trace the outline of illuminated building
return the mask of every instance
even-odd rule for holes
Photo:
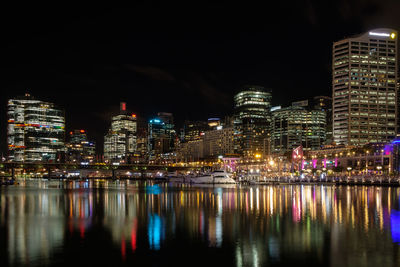
[[[170,144],[169,143],[169,137],[167,133],[166,124],[159,118],[154,118],[149,121],[148,126],[148,145],[149,159],[152,160],[159,159],[161,158],[161,154],[166,153],[169,151]]]
[[[203,139],[197,139],[199,140],[194,140],[182,143],[179,144],[177,150],[177,155],[178,161],[189,162],[198,161],[204,158],[204,143]]]
[[[324,143],[325,139],[326,113],[320,110],[308,110],[301,106],[297,105],[298,102],[294,102],[295,106],[288,107],[274,110],[272,113],[271,136],[271,140],[272,152],[282,154],[286,152],[291,151],[298,146],[302,145],[305,150],[310,150],[319,149]]]
[[[104,157],[106,161],[111,162],[123,162],[127,163],[131,161],[136,151],[137,143],[137,129],[136,114],[128,114],[126,108],[126,104],[122,101],[121,106],[120,114],[112,117],[111,127],[105,137],[104,142]]]
[[[199,140],[204,136],[204,132],[208,130],[209,127],[206,121],[186,121],[184,124],[183,135],[183,139],[181,136],[181,140],[185,142],[193,141],[195,140]]]
[[[335,42],[333,45],[332,80],[333,96],[333,139],[336,144],[353,145],[362,145],[372,142],[387,142],[395,138],[397,123],[397,99],[396,82],[398,78],[397,43],[397,31],[389,29],[375,29],[363,34]]]
[[[215,130],[206,131],[204,135],[204,144],[203,142],[204,156],[207,157],[216,157],[234,153],[234,128],[232,127],[223,128],[223,126],[218,126]]]
[[[326,115],[326,137],[325,144],[329,145],[333,142],[332,127],[332,98],[327,96],[316,96],[312,99],[314,100],[314,104],[313,109],[318,110],[324,111]]]
[[[64,111],[58,108],[52,103],[36,100],[28,94],[24,96],[8,100],[7,111],[8,122],[7,133],[8,157],[9,161],[22,162],[53,162],[57,160],[56,154],[64,150],[65,130],[64,131],[65,124]]]
[[[272,90],[259,86],[244,86],[241,91],[234,96],[235,128],[235,153],[241,154],[244,158],[252,158],[257,154],[265,155],[269,153],[269,130],[271,119],[270,109],[271,107]]]
[[[231,127],[226,127],[219,125],[214,129],[206,131],[200,136],[200,138],[188,141],[189,142],[180,143],[177,150],[178,158],[182,161],[198,161],[202,159],[216,159],[221,156],[230,155],[234,155],[234,128],[230,126]]]
[[[95,158],[95,143],[88,140],[85,130],[75,130],[70,132],[70,141],[66,144],[67,162],[76,162],[78,163],[83,162],[93,162]]]
[[[208,125],[210,129],[214,129],[219,126],[221,125],[221,121],[220,118],[209,118],[208,121]]]
[[[164,112],[158,112],[157,114],[157,118],[159,118],[164,124],[165,134],[167,135],[168,139],[168,147],[167,152],[171,152],[174,149],[176,136],[176,132],[174,128],[174,122],[173,115],[172,113]]]
[[[153,164],[155,160],[159,163],[163,163],[175,161],[176,157],[175,151],[175,147],[178,142],[178,139],[174,128],[173,115],[170,113],[163,112],[159,112],[157,117],[149,120],[148,125],[148,160]]]
[[[144,118],[138,118],[137,121],[137,147],[135,155],[134,153],[135,161],[138,163],[148,163],[148,121]]]
[[[371,143],[361,146],[353,146],[337,145],[325,146],[321,149],[309,151],[307,152],[308,158],[304,166],[306,168],[322,169],[324,168],[346,173],[350,172],[354,174],[366,173],[377,174],[381,173],[389,174],[397,170],[398,166],[397,149],[398,149],[396,140],[391,143]]]

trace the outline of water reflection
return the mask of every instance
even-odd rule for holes
[[[199,259],[198,264],[207,262],[207,257],[238,266],[256,266],[269,264],[286,265],[301,263],[332,265],[377,265],[392,266],[400,264],[400,225],[399,188],[388,188],[361,186],[348,187],[342,186],[301,185],[246,187],[235,186],[219,187],[196,187],[134,182],[69,182],[29,181],[13,187],[1,188],[0,203],[0,237],[2,264],[56,265],[71,256],[69,248],[82,243],[83,249],[94,250],[107,246],[120,252],[107,257],[107,261],[115,261],[120,264],[142,261],[152,262],[158,258],[166,260],[159,263],[184,264],[180,259],[182,255],[204,255],[204,259]],[[102,243],[86,245],[94,236],[101,236]],[[99,254],[98,261],[106,260],[106,255]]]

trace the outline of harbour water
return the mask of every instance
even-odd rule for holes
[[[20,180],[19,184],[0,187],[0,266],[7,266],[115,266],[124,265],[149,266],[400,266],[400,187],[313,185],[198,185],[129,181],[72,181]]]

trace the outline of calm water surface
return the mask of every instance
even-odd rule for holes
[[[130,181],[118,182],[65,182],[40,181],[21,181],[19,185],[0,188],[0,266],[74,266],[78,265],[101,266],[133,265],[138,266],[343,266],[400,266],[400,221],[399,188],[356,186],[291,185],[281,186],[186,186],[163,183],[159,184]]]

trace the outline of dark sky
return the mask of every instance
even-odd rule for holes
[[[205,5],[201,3],[186,5],[161,5],[150,1],[146,4],[136,4],[131,8],[86,9],[76,6],[17,8],[4,8],[0,11],[2,56],[0,60],[1,72],[1,149],[5,150],[6,122],[5,108],[7,99],[27,92],[39,99],[47,100],[58,104],[65,109],[67,129],[87,129],[89,136],[101,146],[110,121],[110,116],[118,111],[120,101],[126,101],[129,109],[140,117],[148,118],[160,111],[173,112],[178,124],[186,119],[199,120],[217,116],[222,117],[232,112],[234,94],[243,84],[259,84],[273,89],[273,105],[286,105],[293,101],[319,95],[331,95],[331,46],[334,41],[375,28],[389,27],[400,30],[400,0],[365,0],[307,1],[297,0],[293,1],[264,1],[267,6],[231,3]]]

